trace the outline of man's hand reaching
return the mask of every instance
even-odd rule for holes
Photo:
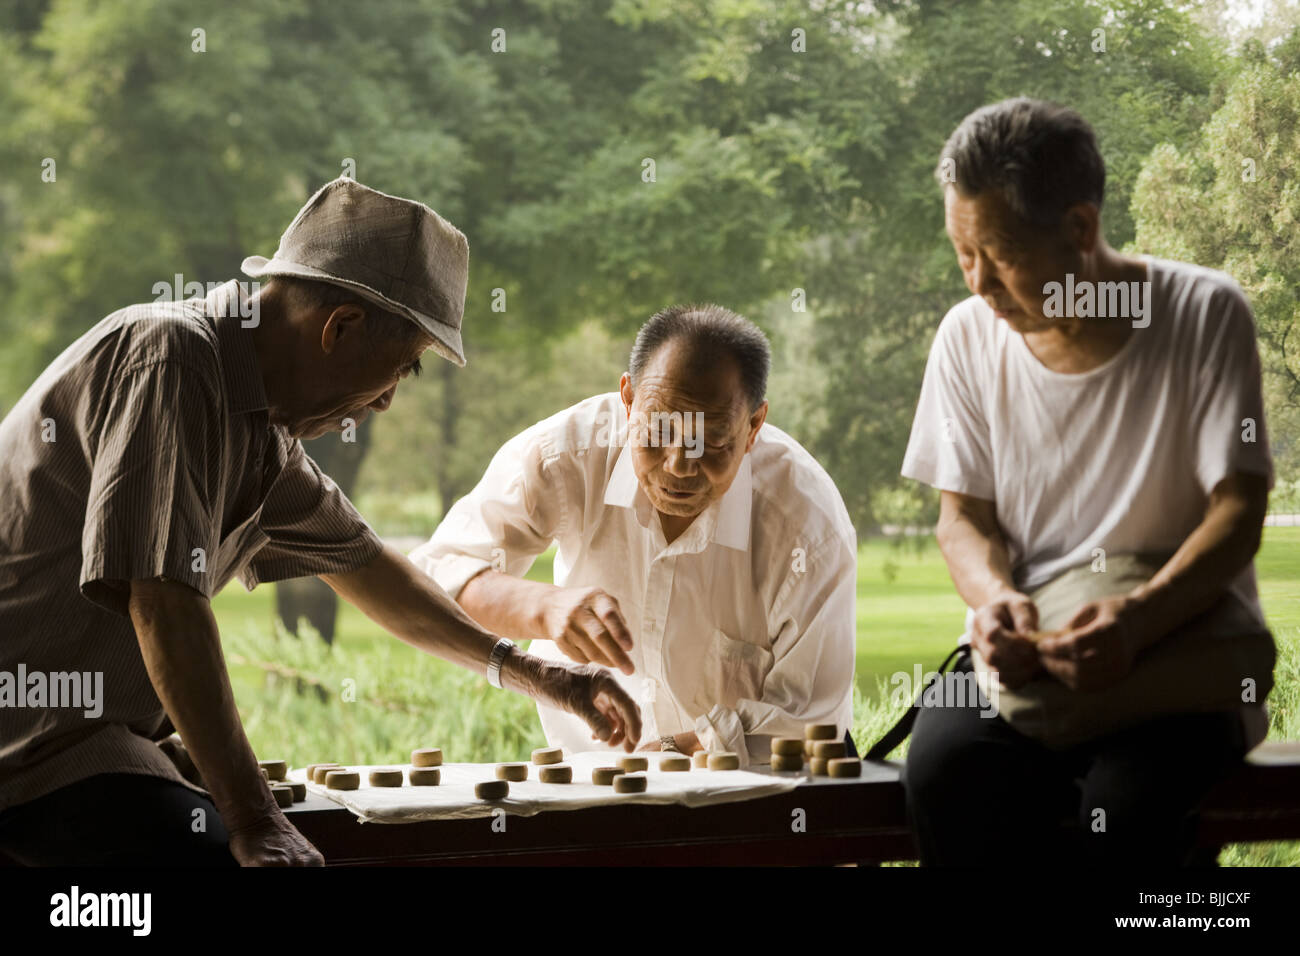
[[[617,668],[630,676],[633,672],[633,664],[627,653],[633,646],[631,636],[616,599],[600,588],[551,588],[543,602],[542,621],[544,632],[566,656],[580,664],[593,663]]]
[[[515,652],[507,658],[503,668],[503,684],[545,703],[574,714],[584,720],[593,731],[593,739],[598,739],[611,746],[623,745],[625,751],[632,752],[641,736],[642,726],[639,707],[606,668],[593,664],[578,665],[560,661],[551,661]]]

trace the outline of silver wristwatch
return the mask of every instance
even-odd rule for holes
[[[675,736],[671,735],[661,736],[661,751],[668,752],[681,752],[677,746],[675,740]]]
[[[489,657],[486,676],[490,685],[495,688],[502,689],[500,678],[501,667],[505,658],[516,646],[512,641],[506,638],[499,638],[493,647]]]

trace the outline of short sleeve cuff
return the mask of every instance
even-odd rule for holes
[[[251,591],[259,584],[297,578],[349,572],[366,565],[382,552],[384,545],[380,538],[367,528],[364,533],[347,546],[332,550],[327,554],[296,554],[282,552],[271,558],[252,558],[239,573],[239,579],[246,589]]]
[[[124,617],[129,614],[130,581],[162,578],[184,584],[209,599],[213,596],[213,582],[209,573],[192,570],[192,564],[183,564],[179,561],[117,560],[101,552],[96,552],[83,564],[79,585],[82,595],[93,603]]]
[[[1275,483],[1275,472],[1270,458],[1266,454],[1248,459],[1224,462],[1217,467],[1198,467],[1198,479],[1207,498],[1220,482],[1238,472],[1266,477],[1268,490],[1273,490]]]
[[[931,462],[906,459],[900,471],[902,477],[918,481],[942,491],[947,491],[987,500],[995,500],[995,488],[993,482],[968,475],[964,475],[950,468],[942,468]]]

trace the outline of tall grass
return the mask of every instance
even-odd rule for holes
[[[545,742],[532,700],[490,687],[481,678],[416,650],[386,635],[350,608],[340,613],[338,638],[331,649],[307,628],[295,639],[273,622],[269,587],[250,594],[230,588],[214,601],[239,708],[255,751],[263,758],[285,758],[294,766],[329,760],[347,764],[404,763],[415,746],[441,746],[451,761],[492,761],[522,759]],[[954,603],[951,584],[936,549],[903,555],[879,541],[864,544],[859,563],[859,648],[852,734],[862,753],[900,717],[908,704],[890,699],[888,674],[920,662],[926,671],[938,666],[960,630],[960,600]],[[1300,528],[1270,528],[1257,563],[1261,594],[1279,649],[1270,707],[1270,740],[1300,740]],[[1300,842],[1229,845],[1219,859],[1223,865],[1300,865]],[[549,579],[550,560],[542,559],[529,577]],[[908,752],[906,740],[890,757],[901,762]]]
[[[546,745],[531,699],[493,688],[478,676],[392,640],[358,648],[340,643],[330,650],[309,628],[299,637],[246,631],[230,636],[225,642],[227,658],[234,665],[261,675],[260,680],[245,681],[237,694],[247,734],[256,752],[266,758],[285,758],[294,766],[326,761],[353,764],[406,763],[413,747],[440,746],[449,761],[484,761],[526,758],[532,749]]]

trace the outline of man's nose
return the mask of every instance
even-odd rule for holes
[[[397,389],[396,383],[377,398],[369,406],[377,413],[386,411],[392,403]]]
[[[970,274],[970,288],[973,293],[980,296],[984,296],[1001,288],[1001,284],[997,277],[996,270],[989,259],[981,253],[976,256]]]
[[[665,470],[677,477],[690,477],[696,472],[696,459],[688,455],[688,449],[683,442],[679,441],[668,445],[665,449]]]

